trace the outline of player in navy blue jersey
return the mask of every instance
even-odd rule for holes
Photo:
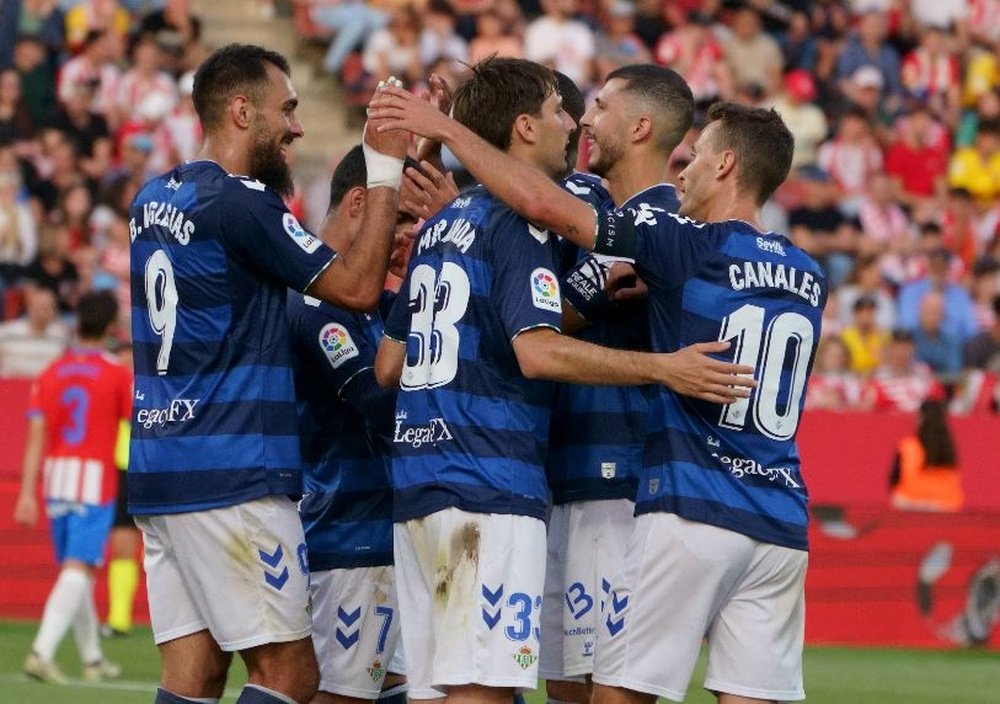
[[[543,616],[541,672],[551,701],[588,703],[588,686],[565,681],[591,676],[597,636],[611,578],[618,572],[633,525],[634,504],[645,439],[649,389],[639,387],[591,386],[560,384],[555,389],[547,470],[554,506],[549,523],[549,553]],[[688,85],[675,71],[652,65],[630,65],[611,71],[589,110],[582,117],[583,135],[589,146],[587,167],[594,173],[575,175],[564,184],[572,194],[592,204],[599,213],[622,206],[650,213],[676,212],[679,204],[673,186],[662,182],[669,156],[691,125],[694,104]],[[650,350],[646,300],[640,297],[612,303],[604,289],[614,258],[591,253],[564,240],[564,250],[571,250],[570,269],[561,272],[563,297],[573,318],[570,325],[586,325],[574,334],[581,339],[621,349]]]
[[[305,495],[298,506],[305,530],[312,598],[313,639],[320,670],[320,686],[312,704],[346,704],[358,700],[387,702],[392,697],[405,701],[403,670],[397,651],[399,625],[392,552],[392,493],[389,468],[396,390],[379,388],[374,375],[374,362],[383,327],[380,311],[354,312],[291,290],[288,301],[300,432],[305,473]],[[347,252],[360,233],[366,207],[366,168],[360,144],[346,154],[332,175],[329,211],[319,231],[323,241],[337,252]],[[400,210],[396,230],[405,236],[417,219]]]
[[[239,703],[311,701],[319,675],[310,637],[306,551],[301,524],[292,498],[302,493],[302,476],[285,303],[288,287],[354,309],[377,305],[393,235],[406,136],[388,141],[367,131],[368,199],[362,236],[340,257],[300,225],[281,200],[292,186],[285,154],[303,130],[295,115],[297,100],[285,58],[274,52],[250,45],[230,45],[209,56],[195,75],[193,98],[205,136],[199,158],[146,183],[133,202],[130,219],[135,390],[130,457],[129,506],[143,532],[151,619],[163,666],[158,703],[221,697],[233,652],[240,652],[250,676]]]
[[[482,188],[475,186],[426,223],[417,239],[406,282],[388,320],[377,363],[380,383],[400,382],[393,439],[393,468],[396,569],[411,699],[433,699],[444,695],[456,701],[509,701],[512,689],[530,689],[536,685],[541,597],[546,547],[544,519],[549,497],[544,471],[552,387],[542,379],[612,384],[677,383],[694,367],[705,398],[741,393],[729,387],[737,367],[712,365],[699,351],[725,349],[726,343],[691,348],[673,357],[607,349],[559,335],[561,304],[554,264],[554,237],[510,211]],[[475,65],[471,78],[457,90],[452,113],[518,162],[541,170],[550,180],[564,173],[567,137],[575,126],[564,111],[550,70],[535,63],[515,59],[490,59]]]
[[[693,148],[693,160],[679,176],[680,215],[633,210],[602,215],[549,183],[548,179],[487,145],[469,130],[393,89],[371,102],[372,115],[398,121],[386,129],[401,127],[441,141],[487,186],[527,217],[596,252],[630,258],[648,285],[652,349],[668,352],[702,340],[735,340],[732,359],[752,366],[759,386],[746,398],[720,408],[661,389],[654,402],[637,497],[637,521],[622,570],[610,586],[595,662],[595,702],[652,702],[657,695],[682,700],[703,638],[707,634],[710,655],[705,685],[724,703],[802,699],[801,658],[804,607],[803,590],[807,556],[807,500],[795,439],[828,286],[817,263],[782,236],[763,230],[758,210],[788,174],[793,139],[776,112],[723,103],[710,109],[710,121]]]

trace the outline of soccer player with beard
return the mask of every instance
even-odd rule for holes
[[[618,572],[633,525],[634,504],[645,439],[648,389],[640,387],[558,384],[554,396],[547,471],[554,507],[550,521],[546,599],[543,605],[541,677],[545,678],[549,700],[587,704],[590,692],[578,680],[592,674],[597,631],[610,580]],[[683,78],[670,69],[651,65],[630,65],[611,72],[580,123],[589,148],[587,168],[607,182],[607,190],[591,175],[573,175],[564,184],[567,190],[601,210],[626,207],[649,213],[675,212],[679,206],[673,186],[662,182],[669,156],[691,125],[694,107],[691,92]],[[575,337],[618,349],[646,350],[650,348],[646,301],[640,297],[611,304],[604,289],[614,258],[590,253],[564,240],[573,269],[563,271],[562,290],[576,324],[585,324]]]
[[[637,517],[621,569],[611,582],[596,646],[594,699],[595,704],[652,704],[658,696],[683,700],[704,637],[708,642],[709,662],[705,685],[722,704],[803,700],[801,660],[804,630],[804,586],[807,558],[807,498],[795,439],[829,288],[818,264],[784,237],[762,228],[759,209],[788,175],[794,139],[775,111],[722,102],[709,109],[710,121],[692,148],[692,161],[679,176],[680,214],[631,210],[600,214],[550,183],[545,175],[507,157],[462,126],[398,89],[381,90],[370,104],[370,115],[388,123],[383,129],[403,129],[443,142],[482,183],[519,213],[592,251],[630,259],[649,287],[650,334],[654,351],[678,350],[700,340],[735,340],[733,358],[752,367],[760,385],[747,397],[721,408],[659,388],[653,402],[636,503]]]
[[[309,702],[317,690],[318,672],[310,636],[307,563],[302,526],[293,500],[303,489],[285,301],[288,287],[349,308],[368,309],[379,301],[393,237],[399,186],[407,141],[403,133],[389,140],[366,130],[367,208],[361,234],[348,252],[337,255],[296,221],[281,199],[292,186],[285,151],[303,132],[294,112],[298,100],[283,56],[252,45],[230,45],[212,53],[195,74],[193,98],[205,138],[199,157],[145,184],[133,203],[130,219],[135,386],[130,462],[129,507],[143,532],[151,621],[163,664],[157,703],[219,700],[234,651],[242,654],[250,679],[237,700],[242,704]]]

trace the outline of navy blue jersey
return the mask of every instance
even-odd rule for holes
[[[135,391],[130,449],[129,510],[135,514],[164,514],[218,508],[274,494],[301,494],[302,478],[285,302],[288,287],[303,291],[330,263],[335,253],[301,227],[276,192],[257,181],[228,174],[215,162],[199,161],[182,165],[144,185],[131,206],[131,280]]]
[[[559,330],[562,304],[554,268],[554,236],[526,222],[482,188],[475,186],[426,223],[416,241],[407,279],[385,328],[388,337],[406,342],[406,359],[401,378],[393,440],[394,518],[401,522],[453,506],[470,512],[524,515],[542,518],[547,510],[548,492],[543,469],[549,430],[551,383],[523,378],[511,341],[523,331],[544,327]]]
[[[593,386],[557,384],[554,400],[547,471],[554,503],[610,499],[635,499],[645,440],[649,389],[635,386]],[[645,299],[615,304],[601,316],[594,319],[576,336],[589,342],[618,349],[649,350],[648,314]],[[573,304],[589,294],[603,295],[605,273],[610,263],[605,255],[591,254],[577,247],[573,269],[561,272],[563,296]],[[674,187],[668,184],[660,184],[634,195],[622,207],[657,209],[651,212],[676,212],[679,205]],[[599,190],[585,191],[567,186],[567,190],[606,211],[614,207],[609,198],[594,202],[589,194]]]
[[[653,351],[671,352],[696,342],[731,340],[733,345],[723,358],[753,367],[758,386],[747,399],[723,406],[682,397],[662,387],[654,400],[637,500],[637,514],[660,510],[741,533],[758,540],[797,549],[807,549],[807,498],[795,438],[804,402],[804,392],[820,332],[821,313],[827,299],[827,283],[817,263],[782,236],[760,232],[745,222],[695,223],[679,216],[638,209],[609,216],[601,229],[595,251],[634,258],[637,270],[649,286],[650,327]]]
[[[389,465],[395,391],[380,389],[374,377],[374,360],[382,333],[381,316],[347,311],[292,291],[287,302],[295,368],[295,381],[303,460],[305,465],[304,496],[299,506],[305,532],[310,570],[375,566],[392,564],[392,495]]]

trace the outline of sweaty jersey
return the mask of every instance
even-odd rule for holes
[[[135,399],[130,448],[129,509],[132,514],[165,514],[223,507],[274,494],[301,494],[301,464],[285,304],[287,287],[304,291],[332,260],[334,252],[302,228],[275,191],[254,180],[228,174],[214,161],[197,161],[182,165],[144,185],[131,207],[131,269]]]
[[[117,493],[118,477],[114,459],[119,423],[130,416],[132,384],[130,371],[112,356],[100,350],[76,348],[69,351],[50,365],[32,385],[28,417],[41,415],[45,422],[47,448],[44,461],[43,495],[48,501],[98,505],[113,501]]]
[[[408,276],[386,325],[386,336],[406,344],[406,359],[400,383],[393,438],[394,519],[402,522],[453,506],[469,512],[524,515],[543,518],[549,502],[544,467],[549,428],[551,383],[523,377],[511,341],[522,332],[543,327],[559,330],[561,319],[560,292],[554,269],[554,236],[519,217],[481,187],[470,189],[424,225],[415,243]]]
[[[392,492],[389,471],[395,390],[380,389],[374,377],[374,361],[383,329],[380,315],[348,311],[292,291],[288,301],[288,314],[291,330],[302,454],[305,468],[304,495],[298,507],[305,531],[309,566],[312,571],[392,564]]]
[[[627,386],[591,386],[557,383],[553,407],[548,466],[548,477],[555,504],[591,500],[635,498],[645,440],[649,390],[643,387]],[[578,301],[603,293],[609,258],[575,248],[572,270],[560,271],[564,298],[578,306],[591,323],[575,335],[580,339],[607,347],[635,350],[649,350],[648,314],[645,300],[636,300],[618,303],[599,317],[590,319]],[[606,212],[614,207],[610,196],[595,176],[575,174],[566,180],[564,187],[578,197],[591,203],[597,212]],[[675,212],[679,205],[673,185],[659,184],[634,195],[623,206],[655,208],[657,212]]]
[[[721,357],[753,367],[758,385],[748,398],[723,406],[687,398],[661,387],[654,401],[638,493],[636,514],[661,511],[735,531],[761,541],[798,549],[807,549],[807,497],[795,440],[828,291],[825,277],[816,262],[782,236],[761,232],[741,221],[706,224],[640,207],[605,216],[594,251],[633,258],[638,272],[649,286],[650,329],[654,352],[672,352],[694,343],[729,339],[734,345]]]

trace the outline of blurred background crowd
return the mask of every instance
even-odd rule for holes
[[[370,0],[246,0],[247,13],[288,17],[314,72],[334,87],[339,111],[361,110],[376,82],[393,73],[419,93],[432,71],[458,83],[467,64],[494,53],[541,61],[568,75],[589,97],[608,72],[627,63],[652,62],[671,67],[688,79],[701,110],[720,98],[776,108],[789,126],[797,143],[792,174],[765,210],[765,222],[819,259],[832,285],[821,345],[806,403],[816,409],[914,412],[925,399],[948,400],[954,413],[997,412],[1000,373],[1000,0]],[[0,376],[32,376],[65,347],[74,304],[83,290],[114,288],[122,304],[122,341],[127,339],[130,310],[127,206],[145,179],[195,155],[201,138],[190,98],[193,70],[208,51],[195,4],[188,0],[0,0]],[[303,221],[315,223],[325,208],[325,192],[310,200],[308,184],[289,203]],[[698,124],[684,145],[675,151],[665,180],[674,180],[686,163]]]

